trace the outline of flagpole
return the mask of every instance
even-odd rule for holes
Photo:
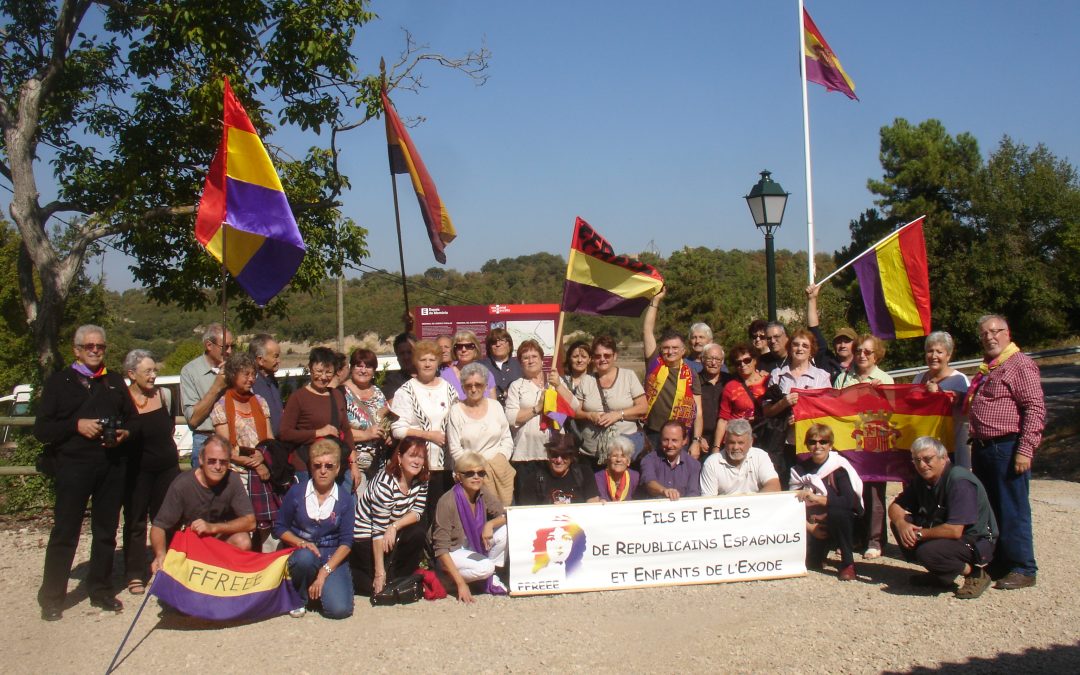
[[[854,258],[850,260],[815,284],[819,286],[823,284],[857,261],[871,252],[887,240],[897,235],[905,229],[923,220],[926,216],[924,215],[912,221],[891,232]]]
[[[564,328],[565,312],[560,310],[558,319],[554,346],[555,352],[552,362],[552,366],[556,373],[560,372],[561,363],[563,356],[562,341]]]
[[[408,315],[410,311],[410,304],[408,296],[401,229],[398,194],[396,182],[396,176],[393,170],[393,162],[391,158],[390,165],[390,171],[392,186],[395,219],[401,279],[405,311],[405,315]],[[386,80],[385,58],[380,58],[380,72],[382,88],[383,93],[387,91]],[[389,111],[384,111],[384,115],[389,114]]]
[[[808,254],[808,281],[813,284],[815,275],[813,205],[812,171],[811,160],[807,83],[805,48],[805,30],[804,19],[805,13],[803,0],[798,0],[799,32],[799,59],[801,79],[805,166]]]
[[[227,233],[228,227],[227,223],[222,222],[221,226],[222,238],[222,337],[223,345],[227,341],[226,337],[227,325],[227,282],[228,274],[226,249]]]

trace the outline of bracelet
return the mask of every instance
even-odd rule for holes
[[[329,574],[333,571],[327,562],[327,564],[322,565],[322,569],[326,571],[328,575]]]
[[[625,410],[621,410],[620,413],[620,420],[625,420]]]

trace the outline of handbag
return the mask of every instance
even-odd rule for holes
[[[607,427],[602,428],[592,424],[583,424],[581,431],[581,449],[583,453],[594,458],[599,454],[599,448],[607,446],[616,436],[620,435],[614,424]],[[612,411],[597,374],[593,373],[601,400],[603,411],[607,413]],[[618,369],[615,376],[618,380]],[[640,431],[640,421],[637,424]]]
[[[782,457],[788,430],[788,414],[783,414],[772,417],[766,417],[763,412],[763,405],[766,400],[771,403],[781,399],[784,395],[776,383],[768,387],[764,396],[759,400],[755,400],[755,417],[752,423],[755,445],[768,453],[776,464],[776,457]],[[752,394],[750,399],[754,400]]]
[[[373,594],[370,601],[372,606],[388,606],[415,603],[424,597],[424,575],[419,573],[414,573],[409,575],[390,580],[380,592]]]

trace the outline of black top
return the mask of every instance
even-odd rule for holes
[[[128,420],[134,415],[134,408],[122,377],[117,373],[110,372],[100,378],[86,378],[69,366],[51,376],[46,380],[34,426],[34,437],[58,453],[61,458],[80,461],[119,460],[126,456],[124,445],[105,449],[100,438],[90,440],[77,432],[78,419],[100,419],[108,417],[118,419],[121,428],[128,429]]]
[[[571,465],[569,471],[563,477],[557,477],[552,474],[547,462],[529,462],[519,468],[515,478],[515,502],[519,505],[535,505],[583,503],[591,498],[599,496],[594,475],[576,462]]]
[[[858,513],[862,511],[861,502],[862,495],[856,495],[850,481],[847,471],[843,469],[836,469],[822,480],[826,488],[829,507],[848,509]],[[821,466],[809,459],[796,463],[795,470],[801,476],[817,473]]]
[[[146,471],[161,471],[178,465],[178,451],[173,437],[175,423],[163,401],[161,407],[145,413],[136,412],[129,421],[131,436],[127,444],[131,463],[130,467]]]

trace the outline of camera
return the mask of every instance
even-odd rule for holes
[[[121,426],[121,420],[117,417],[110,416],[101,418],[97,421],[102,429],[101,433],[102,437],[102,442],[105,447],[114,447],[118,444],[117,435],[117,431]]]

